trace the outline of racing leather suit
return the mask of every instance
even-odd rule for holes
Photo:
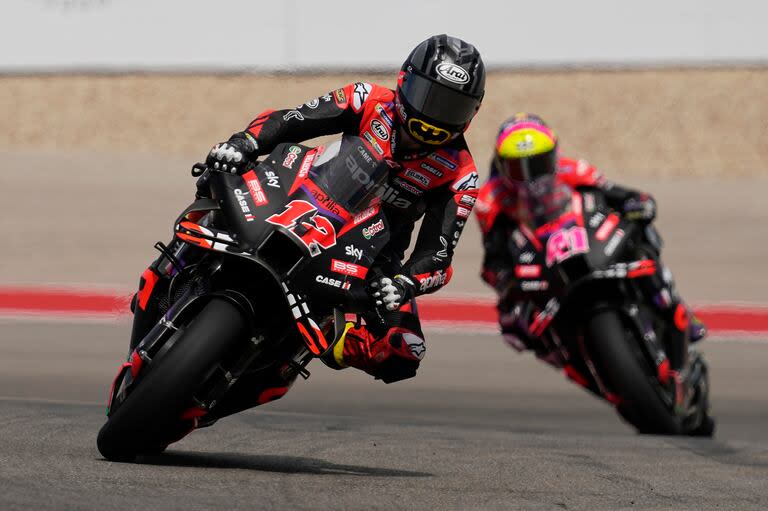
[[[454,250],[477,197],[478,173],[463,136],[459,136],[443,146],[413,152],[404,150],[400,143],[394,91],[375,84],[357,82],[350,84],[291,109],[265,111],[257,116],[243,132],[235,134],[232,138],[245,137],[257,143],[259,155],[269,153],[277,144],[285,142],[299,143],[318,136],[342,133],[361,136],[379,155],[392,161],[386,192],[381,196],[390,228],[390,243],[379,256],[374,266],[379,275],[402,275],[413,283],[416,296],[434,292],[449,282],[452,273],[451,262]],[[348,328],[345,337],[336,348],[333,359],[325,362],[338,369],[349,365],[359,368],[388,383],[413,376],[426,350],[415,305],[413,301],[395,312],[382,314],[386,328],[376,328],[372,317],[365,325]],[[405,253],[411,243],[415,222],[424,217],[411,256],[405,261]]]
[[[506,299],[505,291],[514,278],[514,267],[509,261],[518,261],[519,249],[515,243],[510,243],[514,232],[519,226],[517,195],[504,185],[492,163],[490,177],[480,190],[477,203],[477,217],[483,234],[484,256],[481,278],[496,290],[499,300],[500,324],[505,341],[517,350],[532,349],[536,350],[539,345],[528,331],[530,312],[523,303],[511,303]],[[645,292],[662,314],[676,328],[670,329],[670,346],[678,347],[670,356],[670,362],[679,368],[682,364],[688,344],[687,337],[691,314],[676,291],[670,272],[660,261],[661,239],[651,224],[646,227],[646,243],[644,249],[647,257],[656,261],[657,273],[644,281],[647,288]],[[618,185],[608,180],[594,167],[585,161],[561,157],[558,162],[558,170],[555,178],[557,184],[564,184],[573,189],[583,190],[593,188],[602,192],[609,206],[620,212],[625,211],[625,205],[631,200],[652,201],[650,196]],[[695,328],[690,329],[693,340],[703,337],[705,332],[703,325],[699,321]]]

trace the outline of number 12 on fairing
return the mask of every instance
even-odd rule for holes
[[[310,251],[312,258],[320,254],[319,246],[327,250],[336,244],[336,232],[334,227],[328,219],[318,214],[314,205],[302,200],[295,200],[286,205],[286,210],[279,214],[272,214],[265,222],[285,227],[303,243]]]
[[[551,266],[556,262],[560,262],[578,253],[585,253],[589,251],[589,247],[586,228],[576,226],[569,229],[563,229],[555,233],[548,239],[546,249],[546,266]]]

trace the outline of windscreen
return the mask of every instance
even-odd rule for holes
[[[345,136],[342,140],[327,146],[320,157],[316,160],[310,172],[313,181],[321,188],[338,204],[352,214],[358,213],[367,207],[373,198],[381,195],[380,189],[385,183],[389,167],[385,161],[381,160],[372,153],[360,137],[354,136]]]
[[[519,218],[530,226],[539,227],[556,220],[571,210],[572,198],[572,191],[567,185],[557,182],[554,176],[548,175],[532,181],[521,183],[518,192]]]

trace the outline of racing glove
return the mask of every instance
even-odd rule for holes
[[[205,163],[214,170],[236,174],[240,174],[244,172],[248,164],[259,155],[257,142],[250,134],[244,133],[235,133],[227,142],[223,142],[214,146],[209,153]]]
[[[392,278],[386,277],[380,277],[372,281],[369,285],[371,297],[373,297],[376,308],[381,312],[391,312],[397,310],[415,296],[415,285],[411,279],[402,275],[397,275]]]
[[[622,205],[622,213],[626,219],[636,221],[651,221],[655,218],[657,209],[655,200],[649,194],[641,193],[636,193],[625,199]]]

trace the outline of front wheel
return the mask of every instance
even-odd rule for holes
[[[632,330],[625,327],[617,311],[609,309],[597,311],[589,320],[587,327],[587,334],[592,350],[592,354],[601,376],[609,388],[618,395],[620,402],[617,406],[619,413],[641,433],[654,434],[677,435],[684,433],[683,418],[677,415],[672,407],[667,404],[662,396],[666,391],[661,385],[640,351],[639,342]]]
[[[99,432],[97,439],[98,450],[106,459],[114,461],[131,461],[139,454],[148,454],[160,451],[191,429],[192,423],[181,419],[182,412],[191,406],[194,395],[224,357],[248,332],[247,318],[235,305],[223,298],[214,297],[189,324],[180,327],[175,342],[168,350],[161,350],[149,366],[142,370],[147,371],[132,391],[108,419]]]

